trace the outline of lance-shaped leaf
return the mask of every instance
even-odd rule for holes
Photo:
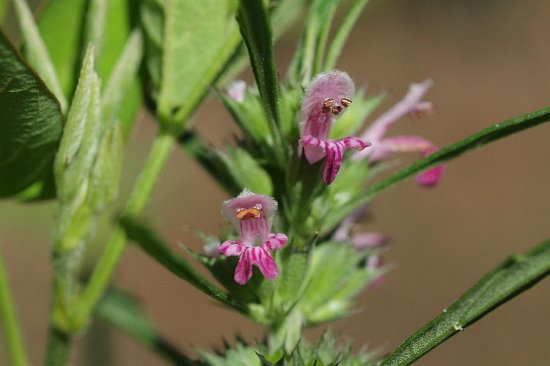
[[[409,338],[396,350],[385,359],[381,366],[402,366],[409,365],[445,340],[459,332],[499,306],[525,291],[550,274],[550,238],[541,244],[522,255],[514,255],[510,257],[485,276],[458,300],[445,311],[416,332]]]
[[[149,255],[175,275],[185,280],[198,289],[221,303],[234,309],[242,313],[247,313],[247,309],[213,284],[193,268],[183,257],[172,252],[164,242],[156,236],[154,232],[137,219],[130,216],[125,216],[119,221],[130,239],[135,242]]]
[[[335,68],[337,60],[341,53],[345,43],[352,29],[368,0],[354,0],[349,10],[345,16],[339,28],[331,42],[330,47],[325,60],[324,70],[331,70]]]
[[[29,67],[1,32],[0,35],[0,124],[2,133],[0,133],[0,197],[9,197],[28,187],[42,176],[51,176],[53,159],[62,131],[62,126],[60,108],[55,98],[40,79]],[[43,183],[39,182],[29,198],[41,195]]]
[[[326,217],[321,232],[323,235],[331,231],[342,219],[356,209],[372,200],[378,193],[394,186],[406,179],[428,169],[445,162],[453,159],[465,153],[473,150],[526,129],[531,128],[550,121],[550,106],[541,110],[519,116],[494,125],[486,128],[458,142],[443,148],[436,152],[401,169],[387,178],[369,187],[340,207],[331,211],[330,215]]]
[[[237,19],[238,19],[242,35],[246,44],[251,62],[252,67],[264,109],[267,114],[276,143],[280,134],[279,129],[280,122],[279,109],[279,87],[276,69],[274,64],[273,41],[270,25],[267,16],[266,10],[261,0],[241,0]]]

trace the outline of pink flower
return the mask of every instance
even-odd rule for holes
[[[392,125],[399,119],[407,115],[413,118],[417,118],[427,113],[431,113],[435,111],[435,107],[429,102],[423,102],[422,98],[432,84],[431,80],[425,80],[424,82],[411,85],[405,98],[373,122],[367,130],[362,134],[361,139],[365,139],[372,142],[372,148],[354,154],[353,159],[360,159],[367,158],[370,164],[374,164],[382,160],[390,157],[397,153],[406,152],[419,152],[424,157],[438,150],[433,143],[419,136],[413,135],[405,135],[390,137],[384,137]],[[438,183],[443,171],[443,166],[437,166],[417,176],[416,181],[423,186],[432,186]]]
[[[371,144],[356,137],[347,137],[334,141],[328,139],[329,132],[332,124],[333,118],[343,112],[352,102],[351,98],[355,90],[353,82],[347,73],[339,71],[318,74],[311,83],[304,97],[301,110],[302,120],[300,128],[301,136],[300,143],[304,150],[307,161],[312,165],[325,157],[322,178],[327,185],[333,182],[340,168],[345,148],[361,151]]]
[[[271,280],[277,277],[280,272],[270,252],[281,247],[288,241],[287,236],[280,233],[274,234],[270,233],[272,220],[277,208],[277,203],[271,197],[255,194],[246,189],[237,197],[223,203],[223,213],[231,222],[240,235],[240,241],[228,240],[222,243],[218,250],[226,256],[241,256],[235,270],[234,278],[237,283],[244,285],[249,281],[252,275],[252,266],[256,265],[265,277]]]

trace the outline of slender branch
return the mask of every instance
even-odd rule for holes
[[[19,326],[18,326],[13,298],[10,289],[4,263],[0,252],[0,323],[1,323],[6,345],[8,356],[13,366],[25,366],[29,364],[27,359]]]

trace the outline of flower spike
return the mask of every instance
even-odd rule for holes
[[[234,276],[235,281],[242,285],[246,284],[252,275],[252,265],[257,266],[265,277],[271,280],[277,277],[279,273],[278,268],[270,252],[283,246],[288,240],[287,236],[280,233],[274,234],[270,233],[272,220],[277,208],[277,202],[270,197],[256,194],[246,189],[239,196],[224,202],[222,212],[228,218],[240,235],[240,240],[228,240],[222,243],[218,251],[227,256],[236,256],[240,257]]]

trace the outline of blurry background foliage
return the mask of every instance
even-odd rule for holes
[[[387,259],[399,266],[389,274],[383,286],[362,295],[363,312],[334,326],[353,337],[358,347],[365,342],[389,350],[395,348],[402,339],[437,314],[505,255],[524,250],[548,236],[550,179],[548,139],[550,128],[546,125],[505,140],[454,162],[447,170],[441,186],[426,192],[409,183],[377,200],[368,227],[390,234],[393,245]],[[400,126],[401,132],[418,132],[443,146],[495,122],[547,106],[550,56],[544,30],[550,14],[550,6],[546,1],[425,2],[372,1],[367,7],[343,52],[338,68],[348,71],[357,84],[368,84],[371,97],[383,90],[392,90],[379,110],[399,99],[409,83],[431,77],[436,82],[428,97],[438,105],[439,112],[429,118]],[[190,345],[211,349],[212,330],[230,340],[237,329],[248,341],[261,336],[261,331],[242,318],[219,307],[133,248],[128,249],[115,281],[139,296],[157,327],[184,349]],[[0,207],[0,237],[32,361],[38,364],[44,348],[49,296],[49,255],[56,204],[46,202],[23,206],[4,201]],[[547,280],[422,359],[418,365],[519,364],[526,358],[534,364],[545,364],[550,358],[547,342],[550,332],[540,318],[550,306],[549,285]],[[227,196],[182,152],[173,156],[147,211],[176,252],[180,241],[199,251],[200,247],[192,228],[215,234],[224,223],[218,207]],[[75,363],[97,365],[109,354],[114,364],[159,364],[158,359],[122,335],[97,322],[78,347]],[[115,211],[127,199],[129,184],[137,175],[155,130],[146,111],[141,111],[126,151],[121,197]],[[217,146],[223,146],[237,130],[217,100],[208,101],[194,117],[195,127]],[[60,27],[45,11],[38,22],[47,42],[76,43],[82,31],[74,27]],[[52,54],[64,94],[69,95],[74,87],[78,55]],[[294,49],[298,28],[276,44],[277,68],[284,71]],[[103,53],[117,58],[130,26],[119,19],[123,32],[103,43]],[[69,21],[83,15],[84,1],[52,1],[65,12],[63,17]],[[130,124],[140,93],[126,100],[123,120]],[[97,65],[98,74],[107,78],[109,62]],[[159,91],[183,98],[176,82],[173,90]],[[5,27],[12,29],[13,16],[7,13]],[[166,113],[173,113],[173,100],[166,105]],[[119,6],[121,1],[109,1],[110,6]],[[529,331],[529,337],[512,337]],[[0,0],[0,19],[4,7]],[[7,363],[1,354],[0,364]]]

